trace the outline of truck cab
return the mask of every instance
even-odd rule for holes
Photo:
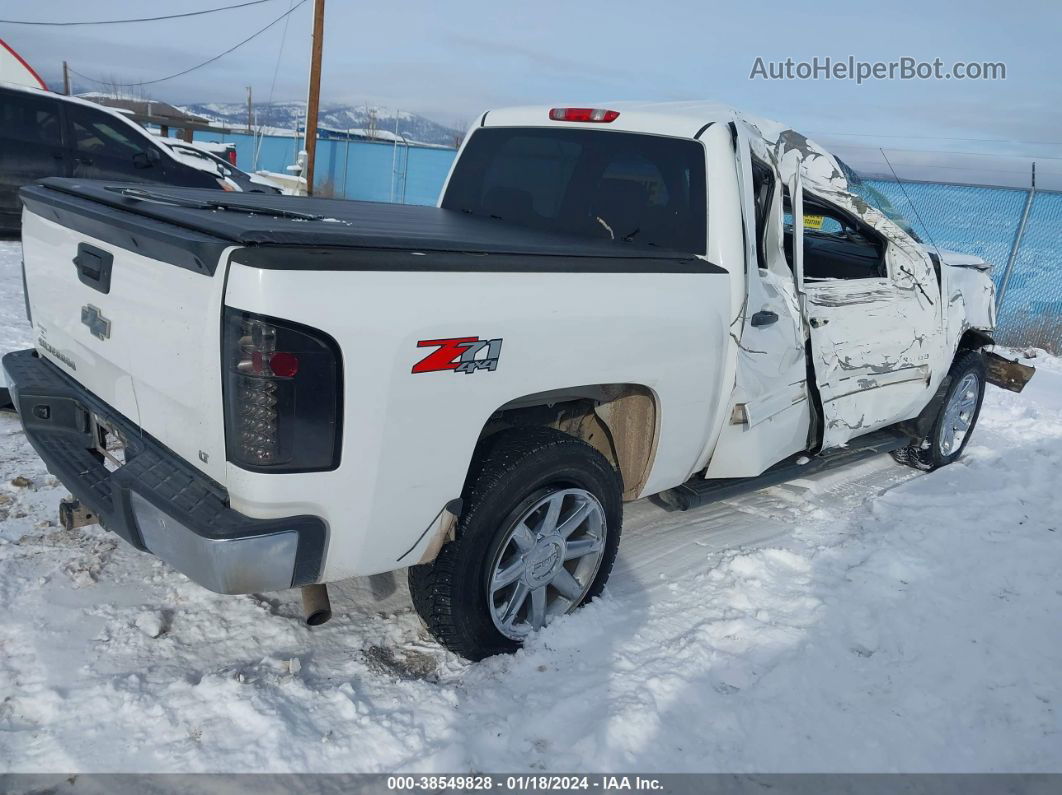
[[[706,165],[703,185],[687,170],[677,177],[670,162],[646,148],[601,157],[611,158],[588,178],[597,181],[583,233],[638,244],[686,249],[722,266],[729,275],[728,350],[718,379],[726,385],[724,405],[716,406],[718,436],[710,432],[691,472],[704,469],[706,478],[754,477],[793,453],[838,448],[851,440],[917,415],[939,386],[965,331],[989,331],[995,324],[992,284],[981,267],[978,290],[963,291],[956,286],[968,276],[945,270],[890,206],[891,218],[867,200],[877,198],[840,161],[796,131],[717,105],[679,103],[618,106],[595,119],[588,109],[562,109],[550,116],[541,108],[489,112],[469,137],[440,205],[541,228],[552,206],[561,220],[579,215],[547,194],[561,185],[569,192],[581,175],[565,176],[563,156],[545,151],[594,134],[615,140],[652,134],[658,150],[698,143]],[[468,209],[463,178],[482,189],[481,206]],[[472,158],[485,160],[470,169]]]
[[[988,264],[932,249],[871,202],[845,165],[798,132],[720,105],[683,104],[497,109],[480,116],[463,143],[436,208],[247,194],[221,199],[212,191],[50,179],[22,190],[27,294],[37,345],[3,360],[29,441],[94,519],[213,590],[234,593],[301,587],[306,595],[336,579],[407,569],[414,606],[439,642],[473,659],[518,648],[528,635],[601,593],[619,546],[623,502],[647,497],[678,510],[884,450],[923,470],[954,462],[970,437],[987,382],[1018,390],[1032,374],[988,351],[995,318]]]

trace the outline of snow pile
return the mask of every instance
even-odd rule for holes
[[[470,665],[444,652],[426,636],[410,606],[401,574],[333,586],[334,622],[312,630],[301,626],[295,593],[218,597],[96,527],[68,533],[55,527],[56,505],[65,492],[44,470],[11,415],[0,415],[0,761],[7,771],[571,771],[1057,771],[1062,769],[1062,586],[1062,489],[1062,361],[1040,355],[1037,376],[1022,396],[991,389],[968,453],[959,464],[925,476],[895,465],[887,456],[686,514],[668,514],[645,502],[628,506],[621,555],[605,598],[542,632],[519,654]],[[0,346],[29,344],[19,287],[17,246],[0,243]]]

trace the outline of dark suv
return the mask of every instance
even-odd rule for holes
[[[21,186],[51,176],[60,176],[158,183],[192,187],[223,188],[218,179],[209,173],[182,163],[153,139],[149,133],[117,113],[78,99],[34,89],[0,86],[0,234],[19,233],[21,212],[18,190]]]

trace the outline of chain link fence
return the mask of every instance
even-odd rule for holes
[[[867,180],[868,184],[886,196],[892,205],[906,217],[925,242],[942,248],[980,256],[992,264],[999,306],[999,329],[996,336],[1000,343],[1017,346],[1034,345],[1062,355],[1062,193],[1020,189],[905,181]]]

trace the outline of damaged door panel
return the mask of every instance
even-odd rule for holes
[[[802,227],[804,289],[813,365],[824,414],[822,449],[845,444],[852,438],[916,415],[931,394],[933,373],[941,367],[939,287],[929,268],[915,254],[891,242],[869,224],[819,197],[803,202],[803,215],[793,214],[792,228]]]

